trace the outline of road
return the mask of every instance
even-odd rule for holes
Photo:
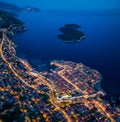
[[[47,80],[45,80],[47,79],[40,74],[41,73],[36,72],[36,76],[46,84],[49,88],[51,92],[50,99],[51,103],[55,106],[55,108],[62,112],[67,121],[67,122],[71,122],[71,119],[67,113],[61,108],[60,103],[56,100],[55,95],[54,86]],[[0,53],[3,60],[8,66],[9,68],[17,78],[29,87],[35,90],[37,89],[37,87],[33,85],[31,85],[20,76],[19,75],[13,67],[11,63],[7,61],[7,60],[3,53],[3,45],[6,40],[9,44],[10,47],[11,43],[11,42],[3,32],[3,36],[0,46]],[[115,121],[112,117],[110,113],[107,112],[105,108],[100,102],[93,100],[93,105],[94,103],[100,112],[101,110],[101,113],[103,113],[112,121],[110,122],[115,122]],[[68,79],[64,76],[63,77],[62,72],[65,70],[63,70],[58,73],[58,74],[70,84],[77,90],[78,90],[82,93],[84,94],[82,90],[77,86],[74,84]],[[85,95],[81,97],[87,98],[92,97],[93,97],[97,94],[92,94],[94,95]],[[31,70],[31,68],[27,63],[23,62],[23,64],[27,67],[28,67],[29,70]],[[38,93],[43,94],[45,93],[39,90],[37,90]],[[87,106],[89,107],[88,103],[86,103],[86,107]],[[3,90],[1,87],[0,90]],[[72,99],[74,98],[69,98]]]
[[[77,86],[64,76],[62,72],[64,72],[65,69],[61,70],[59,73],[58,71],[59,76],[60,76],[66,81],[70,84],[77,90],[81,92],[83,94],[85,94],[85,92],[83,91]]]
[[[22,77],[18,75],[18,74],[13,68],[11,63],[7,61],[7,60],[3,53],[3,49],[2,51],[3,47],[4,41],[6,41],[10,44],[11,41],[8,39],[4,32],[3,31],[3,36],[0,46],[0,53],[3,61],[7,64],[9,68],[17,78],[29,87],[35,90],[36,90],[36,87],[27,83]],[[47,82],[49,81],[46,81],[39,73],[38,76],[41,80],[45,82],[52,91],[51,90],[52,94],[51,97],[50,95],[51,101],[52,101],[54,106],[63,113],[64,117],[66,118],[67,122],[71,122],[71,120],[67,113],[61,108],[60,109],[60,105],[59,107],[55,100],[54,90],[53,85],[51,88],[51,85]],[[38,90],[37,91],[38,93],[43,94],[45,93]]]
[[[101,113],[103,113],[112,121],[110,122],[115,122],[115,121],[111,116],[111,114],[107,112],[104,106],[97,101],[93,100],[94,105],[95,104],[99,111],[101,111]],[[80,91],[81,93],[85,94],[81,89],[74,84],[68,79],[64,76],[62,72],[64,72],[65,69],[64,69],[59,72],[58,73],[61,77],[74,87],[75,89]],[[78,98],[83,98],[81,97],[86,98],[95,97],[97,94],[96,92],[96,94],[88,95],[79,96]],[[69,98],[68,101],[71,102],[69,101],[74,99],[73,98]],[[89,105],[87,104],[85,105],[89,107]],[[98,95],[100,93],[102,92],[98,92]],[[58,66],[59,66],[59,65],[58,64]]]
[[[93,102],[96,106],[101,112],[102,113],[106,115],[106,117],[108,117],[111,121],[112,122],[116,122],[111,116],[111,114],[107,112],[106,111],[105,107],[102,105],[97,101],[93,100]]]

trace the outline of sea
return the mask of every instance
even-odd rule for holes
[[[101,73],[102,77],[101,85],[103,89],[107,94],[115,96],[120,96],[120,12],[116,11],[101,11],[95,12],[89,11],[55,10],[42,10],[38,12],[24,12],[19,14],[19,18],[27,25],[27,31],[15,35],[14,39],[17,46],[16,51],[17,49],[17,56],[26,59],[33,67],[35,69],[39,71],[49,69],[52,67],[48,64],[54,59],[58,60],[62,60],[71,61],[84,64],[91,68],[98,70]],[[59,28],[64,26],[66,24],[77,24],[81,26],[80,30],[84,33],[86,38],[77,43],[67,43],[57,38],[57,35],[60,34]]]

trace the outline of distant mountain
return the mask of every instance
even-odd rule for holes
[[[2,1],[0,1],[0,10],[5,10],[15,12],[21,12],[23,10],[21,8],[13,4],[4,2]]]
[[[36,12],[40,11],[40,9],[33,7],[27,7],[21,8],[13,4],[4,2],[0,0],[0,10],[4,10],[12,12],[23,12],[21,11],[26,12]]]

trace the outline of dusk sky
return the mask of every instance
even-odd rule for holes
[[[46,9],[116,9],[120,8],[120,0],[18,0],[20,1],[16,0],[5,0],[3,1],[14,3],[21,5],[31,5]]]

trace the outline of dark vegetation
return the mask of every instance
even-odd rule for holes
[[[59,32],[60,30],[63,34],[58,35],[58,38],[64,41],[65,42],[74,42],[72,43],[80,41],[85,38],[85,34],[79,30],[77,30],[81,27],[79,25],[75,24],[67,24],[65,25],[64,26],[64,27],[59,28]]]

